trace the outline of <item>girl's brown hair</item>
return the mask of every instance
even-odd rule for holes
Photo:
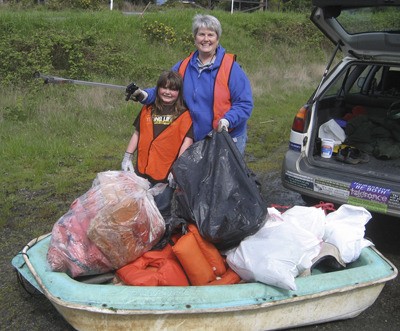
[[[178,97],[173,106],[173,110],[174,114],[173,115],[177,116],[187,108],[184,102],[183,95],[183,80],[181,76],[178,72],[172,71],[164,71],[159,77],[156,87],[156,98],[155,103],[153,109],[153,113],[160,114],[162,109],[163,109],[164,105],[161,99],[158,95],[158,91],[160,87],[163,88],[168,88],[174,90],[179,91]]]

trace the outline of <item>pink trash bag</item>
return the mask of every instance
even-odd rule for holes
[[[153,247],[161,238],[165,231],[165,223],[155,204],[149,182],[133,173],[117,171],[100,172],[93,183],[92,188],[72,203],[70,210],[57,221],[52,230],[52,237],[47,257],[51,270],[65,272],[72,277],[100,274],[120,267],[134,260]]]

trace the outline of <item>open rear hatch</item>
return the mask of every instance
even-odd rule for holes
[[[399,58],[400,37],[400,0],[313,0],[314,9],[311,16],[312,21],[335,45],[339,44],[344,55],[350,55],[358,58],[389,59],[387,60]]]

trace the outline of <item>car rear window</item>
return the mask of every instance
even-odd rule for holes
[[[375,32],[387,32],[400,33],[400,9],[397,7],[378,7],[368,8],[364,8],[342,9],[341,13],[337,18],[337,20],[346,31],[347,33],[352,34]]]

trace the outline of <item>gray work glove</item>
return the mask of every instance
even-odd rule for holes
[[[134,169],[132,161],[133,157],[133,154],[128,152],[125,152],[124,157],[121,164],[121,167],[123,171],[130,171],[134,172]]]
[[[138,88],[135,92],[134,91],[130,97],[130,99],[137,102],[141,102],[147,98],[148,97],[148,93],[145,91]]]
[[[229,121],[223,118],[224,119],[220,119],[218,124],[217,131],[217,132],[221,132],[223,130],[228,131],[229,125]]]

